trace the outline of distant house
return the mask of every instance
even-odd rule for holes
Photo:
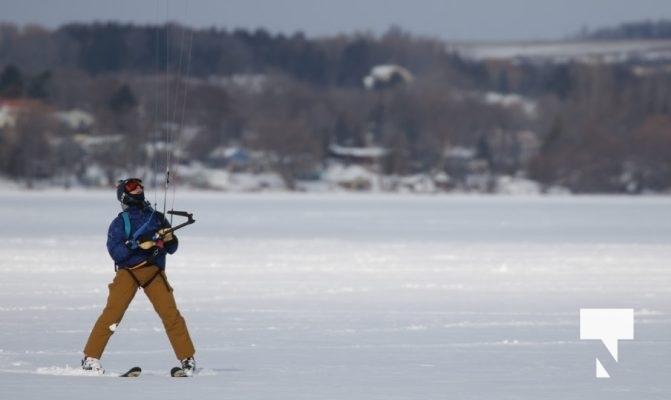
[[[15,126],[17,117],[21,112],[36,109],[44,106],[41,102],[33,100],[23,99],[10,99],[0,98],[0,128]]]
[[[73,136],[74,142],[80,146],[85,150],[87,154],[95,154],[101,152],[108,152],[111,147],[119,148],[122,146],[123,140],[123,135],[115,134],[117,135],[98,135],[94,136],[80,133]]]
[[[518,94],[504,94],[493,92],[487,92],[484,96],[484,102],[487,104],[499,105],[505,108],[518,107],[527,115],[531,117],[535,117],[537,112],[537,104],[536,102]]]
[[[337,160],[347,165],[359,165],[372,168],[376,168],[380,160],[387,155],[387,150],[383,148],[374,146],[362,147],[350,147],[335,145],[331,145],[329,148],[329,156],[333,159]]]
[[[73,130],[85,130],[91,127],[95,121],[95,119],[92,114],[78,109],[72,109],[74,110],[56,112],[55,114],[58,119],[69,128]]]
[[[380,165],[382,160],[388,153],[386,149],[374,146],[362,147],[350,147],[335,145],[329,146],[329,154],[330,164],[325,174],[324,179],[328,182],[350,190],[371,190],[378,187]]]
[[[444,165],[444,170],[449,178],[441,183],[444,189],[460,189],[482,191],[487,191],[488,184],[489,168],[486,160],[478,158],[477,150],[474,148],[456,146],[447,148],[443,150]]]
[[[0,105],[0,128],[11,127],[16,124],[16,114],[8,106]]]
[[[447,148],[443,150],[444,170],[451,178],[448,186],[461,189],[488,192],[494,188],[496,176],[505,175],[513,175],[525,169],[526,163],[538,154],[540,147],[540,140],[534,132],[528,131],[506,131],[497,129],[482,137],[478,144],[477,148],[469,148],[456,146]]]
[[[375,189],[379,189],[379,176],[366,168],[356,165],[345,165],[333,163],[327,167],[322,176],[323,180],[332,186],[354,191],[369,191]]]
[[[246,150],[233,146],[219,146],[209,153],[206,160],[208,166],[215,168],[226,168],[233,171],[238,171],[243,170],[248,166],[249,166],[252,159],[251,155]]]
[[[413,81],[414,77],[406,68],[396,65],[379,65],[372,68],[369,74],[363,79],[363,83],[366,88],[370,90],[375,89],[383,89],[395,87],[403,84],[407,84]]]
[[[331,160],[337,163],[347,166],[353,165],[362,167],[368,169],[369,171],[377,173],[382,159],[387,156],[388,152],[387,150],[381,147],[374,146],[358,147],[354,147],[335,145],[330,145],[328,154]]]

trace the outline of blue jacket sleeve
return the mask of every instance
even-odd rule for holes
[[[117,216],[111,223],[108,230],[107,245],[108,253],[117,265],[122,263],[132,255],[132,251],[125,245],[126,240],[126,236],[123,218],[121,216]]]

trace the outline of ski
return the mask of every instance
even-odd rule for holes
[[[187,375],[185,371],[180,367],[175,367],[171,369],[170,374],[173,377],[187,377],[190,375]]]
[[[121,377],[138,377],[140,376],[142,371],[140,367],[138,366],[137,366],[130,368],[128,371],[118,376]]]

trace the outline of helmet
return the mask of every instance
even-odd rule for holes
[[[142,190],[140,193],[134,194],[131,193],[139,186],[143,190],[142,180],[137,178],[128,178],[130,179],[119,180],[117,184],[117,198],[123,205],[130,206],[143,207],[145,203],[144,191]]]

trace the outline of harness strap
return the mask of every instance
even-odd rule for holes
[[[152,211],[150,216],[147,220],[137,231],[132,234],[132,242],[135,247],[137,242],[137,241],[140,236],[140,235],[144,234],[145,230],[149,227],[152,220],[156,211],[152,208],[151,211]]]
[[[143,284],[137,277],[133,272],[133,270],[152,266],[154,265],[144,262],[138,265],[131,268],[122,268],[130,274],[132,278],[139,288],[145,289],[147,287],[159,276],[161,277],[168,291],[171,291],[171,288],[162,270],[159,267],[157,270],[151,278],[150,278]]]
[[[138,288],[143,286],[142,285],[142,284],[134,273],[129,269],[126,268],[122,270],[124,270],[128,271],[128,272],[132,278],[138,286]]]
[[[121,213],[121,214],[124,221],[124,227],[125,235],[126,239],[130,239],[131,235],[131,228],[130,217],[127,211],[125,211]]]

